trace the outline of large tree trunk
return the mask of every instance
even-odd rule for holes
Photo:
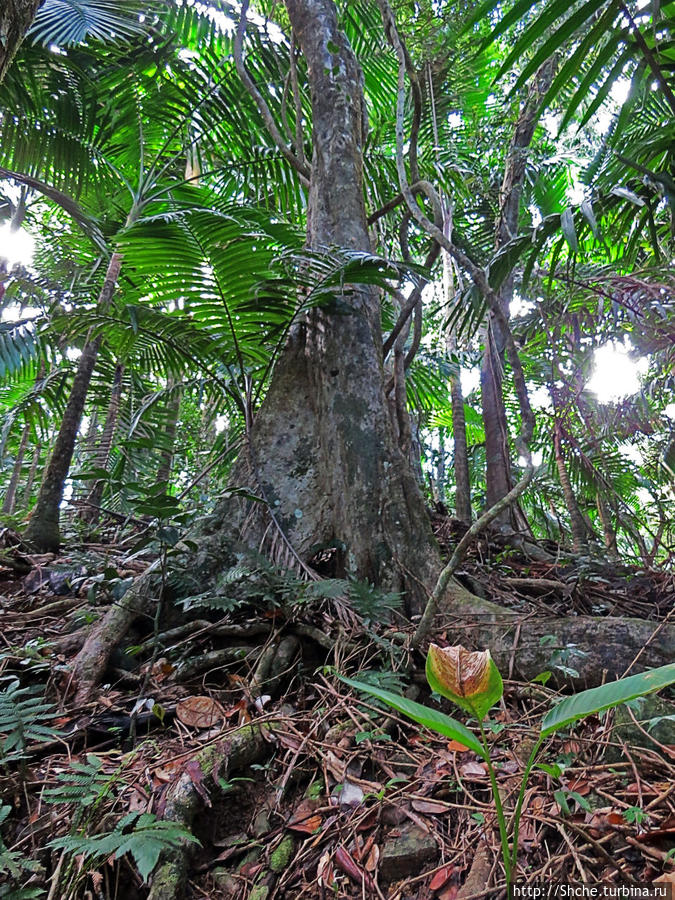
[[[385,392],[379,298],[372,288],[355,288],[341,297],[339,306],[311,310],[293,329],[272,375],[269,392],[249,428],[247,442],[231,474],[230,485],[260,496],[263,502],[246,502],[239,494],[225,498],[202,524],[192,570],[202,582],[233,563],[232,540],[237,538],[249,547],[266,550],[278,564],[308,564],[320,548],[334,548],[334,574],[347,573],[379,585],[404,590],[408,612],[421,612],[440,569],[440,556],[417,480],[396,444]],[[371,253],[363,196],[363,157],[365,116],[361,70],[345,36],[338,29],[334,0],[286,0],[292,26],[307,62],[313,114],[313,152],[308,207],[308,244],[314,249],[337,247]],[[149,608],[158,588],[150,575],[142,577],[93,629],[72,667],[78,702],[84,702],[104,672],[110,652],[139,614]]]
[[[19,47],[32,23],[37,11],[45,0],[3,0],[0,4],[0,83],[2,82],[11,63]]]
[[[425,596],[418,583],[432,585],[440,562],[418,484],[395,442],[385,395],[379,297],[374,289],[357,287],[343,297],[340,306],[312,310],[294,329],[275,369],[268,394],[251,427],[248,447],[232,479],[262,493],[276,524],[272,529],[261,503],[251,508],[264,514],[239,517],[248,524],[243,537],[256,544],[261,534],[308,562],[319,547],[335,547],[337,572],[349,573],[373,583],[408,589],[409,610],[420,609]],[[335,247],[370,252],[363,195],[363,158],[365,115],[361,70],[345,36],[339,31],[333,0],[286,0],[291,23],[307,62],[313,113],[313,153],[308,208],[308,245],[314,249]],[[224,527],[232,523],[231,501],[226,501],[219,513]]]
[[[44,475],[37,501],[24,537],[39,550],[56,551],[60,544],[60,531],[59,527],[60,507],[87,396],[101,341],[99,336],[85,343],[51,456]],[[99,308],[106,308],[110,302],[118,280],[121,264],[121,256],[115,252],[110,260],[99,299]]]
[[[233,472],[230,484],[257,494],[263,502],[246,502],[240,494],[224,499],[202,525],[190,565],[196,579],[204,580],[235,562],[232,540],[236,533],[253,548],[264,548],[306,565],[320,547],[335,547],[336,569],[381,585],[405,587],[410,613],[419,610],[429,588],[436,584],[440,561],[418,485],[395,440],[385,394],[381,344],[379,300],[375,291],[358,287],[341,298],[340,309],[313,309],[294,329],[274,371],[268,395],[250,425],[247,443]],[[308,242],[313,249],[334,246],[369,252],[362,191],[363,99],[360,69],[344,35],[338,30],[334,0],[286,0],[292,26],[307,61],[313,113],[314,144],[308,211]],[[650,640],[655,626],[649,622],[583,618],[535,620],[523,617],[474,596],[453,581],[440,606],[450,639],[492,647],[507,668],[513,654],[518,675],[532,677],[548,667],[550,652],[540,638],[554,633],[563,647],[571,642],[592,652],[577,665],[582,678],[601,680],[604,667],[614,674],[633,658],[633,649],[647,645],[638,666],[658,664],[671,652],[674,626],[666,626]],[[77,702],[86,701],[104,671],[111,648],[120,641],[133,620],[151,611],[158,589],[157,562],[93,628],[73,667],[72,683],[78,687]],[[598,629],[611,640],[610,650],[597,644]]]

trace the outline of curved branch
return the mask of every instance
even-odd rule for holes
[[[243,44],[247,22],[247,13],[250,0],[243,0],[241,7],[241,12],[234,43],[234,57],[236,69],[244,86],[256,104],[270,136],[284,157],[299,174],[302,181],[305,186],[309,185],[310,170],[306,163],[294,154],[287,144],[282,135],[267,104],[246,69],[243,59]]]
[[[391,332],[383,343],[383,359],[387,358],[398,336],[417,306],[424,288],[428,282],[425,279],[424,283],[415,286],[408,299],[401,307],[398,318]],[[429,182],[418,180],[410,189],[416,193],[424,193],[430,200],[433,206],[435,223],[442,225],[443,221],[443,213],[441,204],[437,193]],[[407,246],[407,236],[406,231],[410,216],[409,211],[403,218],[399,234],[399,238],[403,257],[406,262],[411,261]],[[438,242],[433,238],[424,265],[429,272],[439,256],[441,248]],[[417,350],[416,346],[414,352],[406,358],[405,368],[408,368]]]
[[[451,558],[440,574],[433,590],[429,596],[424,612],[412,640],[412,649],[419,646],[430,630],[435,613],[453,574],[461,563],[473,539],[504,510],[514,504],[531,482],[534,471],[529,445],[534,431],[535,420],[529,400],[523,369],[508,321],[503,311],[497,294],[490,285],[485,271],[474,263],[467,255],[456,247],[440,228],[429,220],[417,203],[407,177],[403,152],[404,140],[404,112],[406,64],[406,52],[399,36],[394,16],[388,0],[378,0],[382,14],[386,32],[398,57],[399,62],[396,116],[396,165],[402,195],[411,214],[427,233],[467,271],[485,298],[495,318],[502,327],[506,342],[506,350],[511,366],[521,414],[521,430],[515,441],[519,453],[524,459],[525,471],[518,484],[479,518],[466,533],[455,549]],[[427,182],[429,193],[437,194],[434,187]]]
[[[518,500],[532,480],[534,469],[530,461],[521,480],[500,500],[479,517],[467,531],[456,547],[449,561],[440,574],[436,584],[430,596],[423,614],[411,641],[411,647],[416,650],[428,634],[432,624],[435,613],[453,575],[462,562],[474,538],[479,534],[503,511],[507,509]]]

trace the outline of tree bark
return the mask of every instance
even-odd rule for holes
[[[461,370],[459,365],[452,362],[452,357],[456,352],[457,348],[455,336],[448,327],[446,334],[446,347],[448,355],[451,359],[450,387],[453,431],[453,462],[455,477],[455,512],[458,519],[470,525],[472,519],[471,493],[463,393],[461,385]],[[447,304],[449,310],[451,298],[455,292],[455,283],[452,260],[446,251],[442,251],[444,286]],[[451,216],[446,209],[443,224],[444,232],[450,239],[452,230]]]
[[[0,83],[2,82],[10,65],[17,51],[33,21],[38,10],[45,0],[4,0],[0,5]]]
[[[102,337],[97,336],[85,343],[57,437],[24,538],[41,551],[57,551],[60,545],[60,530],[59,525],[60,507],[87,396]],[[114,253],[110,260],[99,299],[99,308],[106,309],[112,298],[118,279],[122,260],[121,255]]]
[[[6,515],[10,515],[14,512],[17,490],[23,466],[24,458],[30,432],[30,425],[26,424],[23,429],[18,450],[2,508],[2,513]]]
[[[94,467],[98,469],[106,469],[109,461],[118,419],[122,392],[122,379],[124,368],[119,362],[116,366],[105,423],[93,460]],[[96,479],[86,499],[87,504],[82,515],[83,520],[92,525],[97,524],[100,516],[100,509],[105,483],[104,479]]]
[[[606,680],[622,677],[635,660],[630,674],[671,663],[675,644],[675,624],[624,617],[597,617],[583,616],[561,617],[520,614],[476,597],[457,582],[450,582],[445,606],[449,613],[440,614],[437,621],[440,630],[452,631],[454,622],[460,626],[462,644],[482,649],[488,648],[502,672],[508,677],[530,680],[545,671],[552,671],[552,685],[569,686],[571,682],[576,689],[595,686]],[[577,678],[555,668],[554,652],[567,650],[569,654],[567,665],[578,673]],[[551,643],[550,636],[556,639]]]
[[[421,494],[409,464],[396,445],[385,395],[379,298],[376,290],[355,286],[342,297],[339,306],[312,310],[293,330],[274,372],[268,394],[252,425],[247,450],[233,473],[233,484],[247,484],[253,492],[262,493],[266,502],[243,510],[237,519],[245,525],[242,536],[254,546],[266,532],[269,542],[292,551],[307,562],[320,547],[336,547],[337,571],[408,591],[409,610],[421,608],[425,593],[420,584],[432,585],[441,563]],[[313,114],[313,152],[308,207],[308,245],[316,250],[333,247],[370,252],[363,195],[363,154],[366,121],[361,70],[345,36],[339,31],[333,0],[286,0],[292,26],[307,63]],[[215,512],[223,528],[233,523],[230,499]],[[272,511],[276,528],[271,528],[264,506]]]
[[[32,490],[40,459],[42,446],[40,441],[33,448],[31,464],[26,482],[22,494],[22,503],[24,508],[28,509],[30,505]]]
[[[453,430],[453,462],[455,478],[455,514],[459,520],[468,524],[472,522],[472,513],[470,479],[463,394],[461,384],[460,366],[453,367],[450,377],[450,386]]]

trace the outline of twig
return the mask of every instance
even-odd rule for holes
[[[469,529],[456,547],[448,563],[441,572],[430,596],[419,624],[411,641],[411,648],[417,649],[430,631],[434,616],[451,578],[463,560],[474,538],[479,534],[504,510],[511,506],[522,494],[531,482],[534,472],[534,468],[530,461],[522,478],[506,495],[483,514]]]

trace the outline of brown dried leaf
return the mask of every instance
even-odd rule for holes
[[[375,872],[378,866],[380,857],[380,849],[377,844],[373,844],[364,863],[365,869],[369,872]]]
[[[437,891],[444,887],[451,877],[455,869],[454,864],[448,864],[438,870],[433,877],[429,885],[429,889],[432,891]]]
[[[176,706],[176,716],[185,726],[199,728],[210,728],[224,720],[225,713],[220,703],[208,696],[192,696],[178,702]]]
[[[304,799],[296,808],[293,812],[287,824],[288,829],[301,833],[312,834],[320,828],[322,823],[322,816],[316,812],[320,805],[318,801],[314,799]]]
[[[442,802],[433,800],[425,800],[413,799],[411,803],[412,808],[418,812],[425,814],[440,815],[448,812],[450,808],[448,805]]]
[[[190,778],[195,789],[204,802],[207,807],[211,807],[212,804],[204,783],[205,774],[196,760],[189,760],[183,770]]]
[[[329,852],[325,851],[320,859],[317,869],[317,881],[320,886],[332,887],[333,883],[333,871]]]
[[[141,810],[146,810],[148,805],[148,798],[146,794],[138,788],[134,788],[132,791],[127,804],[128,811],[133,812]]]
[[[462,776],[468,780],[481,779],[487,776],[487,769],[485,765],[474,760],[473,762],[468,762],[462,765],[459,770]]]
[[[358,884],[363,885],[366,890],[371,891],[375,891],[375,885],[370,875],[359,867],[345,848],[340,845],[336,850],[334,856],[335,865],[350,878]]]
[[[463,753],[469,750],[466,746],[455,740],[450,740],[447,745],[447,749],[452,752],[459,753]]]
[[[302,744],[301,740],[296,736],[291,734],[275,732],[275,736],[280,745],[287,749],[295,752],[301,748]]]
[[[574,779],[569,782],[569,790],[577,793],[581,796],[585,796],[589,794],[591,790],[591,786],[589,782],[585,780],[581,779]]]

